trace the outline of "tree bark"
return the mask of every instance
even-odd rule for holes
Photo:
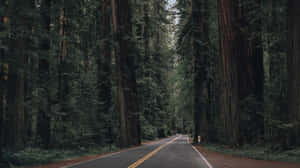
[[[15,150],[24,148],[24,63],[27,41],[26,33],[30,32],[31,28],[28,23],[31,20],[24,13],[20,13],[19,8],[23,8],[28,9],[32,7],[31,1],[22,1],[14,0],[9,2],[9,10],[11,18],[10,26],[10,30],[14,37],[10,39],[9,48],[9,52],[11,56],[11,60],[9,62],[8,92],[8,102],[9,116],[10,131],[8,131],[8,146]],[[20,29],[19,25],[22,25],[22,29]]]
[[[238,58],[238,72],[239,104],[242,108],[241,109],[241,116],[248,116],[246,117],[241,117],[240,131],[241,133],[241,143],[255,143],[264,137],[264,129],[263,104],[264,82],[263,54],[261,33],[262,31],[261,16],[253,16],[253,12],[261,12],[261,0],[240,0],[236,3],[238,9],[237,14],[237,21],[235,26],[239,26],[238,35],[239,41],[240,55]]]
[[[118,2],[118,26],[117,37],[119,48],[116,53],[116,62],[117,72],[118,88],[120,108],[121,124],[121,147],[127,147],[133,145],[140,145],[140,134],[139,115],[137,101],[137,88],[135,70],[135,56],[132,51],[133,47],[133,42],[127,37],[132,37],[132,33],[131,12],[130,0],[123,0]],[[114,9],[114,4],[112,6]]]
[[[8,67],[9,69],[7,53],[8,42],[8,35],[0,40],[0,161],[1,163],[2,155],[2,151],[3,147],[5,147],[7,138],[6,139],[7,131],[7,125],[5,116],[7,116],[7,108],[8,84]],[[4,16],[9,14],[8,13],[8,7],[6,4],[6,0],[4,0],[0,2],[4,14],[0,16],[0,32],[8,32],[7,28],[9,19],[8,16]]]
[[[6,68],[5,68],[7,64],[5,56],[5,52],[4,47],[5,49],[5,43],[4,39],[1,39],[0,42],[0,161],[1,163],[2,155],[2,148],[4,144],[4,115],[6,111],[5,109],[6,103],[6,93],[5,93],[7,89],[6,88],[6,83],[7,79]],[[4,15],[0,15],[0,32],[4,32],[5,30],[4,24],[5,24],[4,20],[5,16]],[[3,9],[5,6],[4,1],[1,1],[0,4],[2,7]]]
[[[249,0],[245,1],[235,0],[219,0],[218,2],[220,34],[222,71],[221,102],[221,109],[224,116],[224,121],[225,135],[231,137],[229,143],[232,145],[238,145],[241,143],[252,143],[263,137],[264,125],[263,116],[258,113],[263,111],[263,84],[264,80],[262,40],[261,39],[261,18],[252,18],[251,14],[256,10],[261,11],[260,0]],[[250,97],[255,99],[249,99]]]
[[[265,5],[269,4],[271,16],[266,17],[270,20],[267,24],[267,32],[270,33],[268,41],[268,45],[269,65],[269,77],[268,81],[271,92],[267,93],[266,94],[272,102],[272,107],[268,110],[265,111],[265,116],[267,117],[265,121],[265,140],[278,144],[279,142],[283,145],[286,145],[287,139],[285,130],[279,129],[275,127],[270,125],[274,120],[284,122],[288,122],[288,115],[282,111],[286,111],[287,107],[287,82],[286,77],[288,76],[286,68],[287,62],[287,57],[282,53],[286,53],[287,49],[287,30],[286,17],[288,16],[283,14],[287,11],[285,10],[278,10],[282,8],[282,7],[287,8],[287,1],[279,1],[267,0]]]
[[[103,47],[100,48],[101,51],[97,58],[98,75],[97,73],[98,83],[98,99],[100,103],[98,109],[99,116],[99,120],[104,123],[101,129],[105,130],[104,134],[99,136],[99,143],[112,143],[113,139],[111,132],[112,130],[112,123],[110,123],[111,119],[111,111],[110,109],[112,104],[111,99],[112,101],[112,86],[111,77],[112,71],[111,67],[112,63],[111,40],[111,13],[110,15],[111,4],[110,0],[103,0],[102,3],[101,16],[100,21],[101,19],[99,35],[100,39],[98,40],[104,40]]]
[[[208,70],[207,72],[208,66],[208,61],[209,57],[208,44],[209,39],[208,34],[208,4],[207,0],[193,0],[192,4],[193,30],[193,46],[194,76],[194,120],[195,128],[194,143],[198,143],[198,136],[202,136],[201,137],[202,142],[208,140],[208,122],[207,118],[209,114],[208,113],[208,93],[207,82]]]
[[[70,117],[70,99],[69,94],[71,93],[70,80],[70,72],[71,64],[69,60],[68,53],[68,44],[67,39],[70,34],[71,36],[71,30],[70,28],[72,24],[73,23],[67,22],[67,19],[70,19],[73,7],[68,6],[68,4],[72,1],[67,0],[63,0],[63,1],[62,5],[60,9],[60,13],[59,24],[60,22],[59,34],[61,38],[60,44],[59,48],[60,47],[58,55],[58,78],[59,76],[58,83],[58,97],[60,108],[60,112],[64,115],[61,115],[61,117],[62,121],[66,123],[71,120],[68,120],[68,117]],[[68,128],[67,124],[64,124],[61,128],[61,132],[62,136],[66,138],[68,132]]]
[[[224,131],[225,135],[228,139],[228,143],[232,145],[238,145],[239,141],[239,113],[238,102],[239,98],[238,87],[238,59],[240,55],[239,46],[238,29],[234,26],[236,18],[235,14],[236,10],[234,0],[218,0],[219,32],[220,30],[221,66],[221,103],[221,114],[223,115],[224,123]]]
[[[300,145],[300,116],[300,74],[299,76],[300,68],[300,21],[299,23],[300,17],[300,1],[296,0],[289,0],[288,3],[288,39],[289,43],[288,58],[288,103],[289,121],[293,124],[290,135],[289,140],[290,145]]]
[[[63,112],[66,108],[64,102],[66,101],[66,97],[69,91],[68,92],[67,81],[67,76],[66,72],[67,66],[66,60],[67,52],[66,30],[66,14],[65,1],[62,2],[64,2],[63,5],[60,10],[60,14],[59,23],[60,23],[59,34],[61,38],[60,45],[60,49],[58,55],[58,66],[59,72],[58,77],[59,75],[59,102],[62,103],[61,106]]]
[[[44,55],[40,56],[39,61],[39,84],[41,88],[39,107],[38,119],[37,122],[37,134],[41,139],[42,146],[46,148],[46,149],[49,148],[50,144],[51,132],[51,119],[50,115],[51,109],[49,88],[50,74],[49,69],[50,67],[49,62],[50,42],[49,37],[44,37],[41,42],[41,49],[44,51]],[[41,27],[45,34],[50,35],[50,26],[51,20],[50,16],[51,0],[46,0],[42,2],[41,7],[41,19],[42,23]]]
[[[123,83],[122,77],[120,57],[120,48],[121,47],[117,46],[115,52],[116,66],[117,86],[119,102],[120,114],[120,145],[121,147],[125,147],[129,146],[129,144],[127,132],[127,122],[125,108],[125,102],[124,91],[122,83]],[[117,10],[117,5],[115,1],[116,0],[111,0],[112,12],[112,16],[113,26],[114,36],[117,37],[118,35],[118,30],[117,15],[116,8]],[[118,43],[120,42],[118,41],[117,41]]]

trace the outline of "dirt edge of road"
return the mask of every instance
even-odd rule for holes
[[[238,157],[230,155],[223,154],[211,151],[210,151],[199,145],[195,145],[195,146],[199,152],[203,155],[214,168],[300,168],[300,164],[287,163],[283,162],[275,161],[271,161],[257,160],[245,158]]]
[[[75,158],[68,160],[63,160],[58,162],[42,165],[30,167],[26,167],[29,168],[60,168],[64,167],[69,166],[83,162],[87,162],[93,160],[107,156],[112,155],[112,154],[127,151],[136,148],[140,147],[141,146],[136,146],[134,147],[128,148],[117,151],[107,153],[103,154],[96,155],[92,155],[81,157]],[[146,141],[141,143],[143,144],[140,145],[145,145],[155,143],[162,140],[172,137],[172,136],[169,137],[160,139],[151,141]]]

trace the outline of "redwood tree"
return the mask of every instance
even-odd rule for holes
[[[218,0],[219,29],[220,33],[221,57],[221,98],[221,107],[220,109],[223,116],[224,122],[224,132],[226,137],[228,137],[228,143],[233,145],[237,145],[239,140],[239,116],[238,101],[239,97],[238,90],[238,59],[240,55],[239,50],[239,43],[238,30],[236,26],[234,26],[236,18],[235,11],[236,13],[235,0]]]
[[[263,136],[263,117],[258,113],[263,111],[262,107],[263,95],[263,81],[264,81],[262,41],[260,36],[261,30],[261,21],[260,17],[251,18],[253,12],[260,11],[260,0],[249,0],[245,1],[235,0],[219,0],[218,2],[221,52],[221,75],[222,79],[221,92],[221,109],[224,117],[225,135],[231,138],[229,142],[232,145],[238,145],[241,143],[247,143],[257,141],[257,137]]]
[[[22,149],[24,146],[24,74],[24,67],[26,50],[28,39],[26,35],[30,32],[31,28],[29,23],[30,21],[30,17],[27,13],[32,6],[33,5],[31,1],[23,1],[13,0],[9,2],[9,16],[11,17],[10,24],[10,33],[15,36],[10,36],[9,43],[9,52],[10,56],[9,65],[8,90],[8,113],[10,129],[7,136],[8,142],[8,146],[14,149]]]
[[[49,88],[50,74],[49,54],[50,50],[50,41],[49,37],[45,36],[41,41],[41,50],[42,48],[44,54],[40,55],[39,62],[39,82],[41,89],[39,106],[39,110],[37,124],[37,133],[40,138],[41,138],[41,142],[44,147],[48,148],[50,144],[51,132],[51,119],[50,115],[51,109]],[[42,25],[41,23],[42,30],[45,34],[50,35],[50,25],[51,21],[50,14],[51,0],[44,0],[41,5],[41,17]]]
[[[99,103],[98,108],[98,117],[99,121],[103,122],[101,126],[105,131],[103,131],[103,135],[99,135],[99,139],[97,141],[100,143],[104,143],[104,137],[108,137],[107,141],[112,141],[111,131],[112,127],[110,122],[112,118],[108,118],[113,115],[111,115],[112,95],[112,84],[111,80],[112,68],[111,63],[112,65],[111,38],[112,33],[111,28],[111,0],[102,0],[101,6],[100,21],[99,40],[104,41],[97,58],[97,65],[98,71],[97,69],[98,91],[98,98]]]
[[[240,142],[243,143],[253,143],[264,136],[264,125],[263,108],[264,78],[263,57],[263,53],[261,33],[262,26],[261,23],[261,16],[259,15],[261,11],[261,0],[240,0],[235,3],[237,10],[237,18],[236,22],[234,26],[238,28],[238,33],[237,35],[240,41],[238,47],[237,52],[240,52],[238,59],[238,81],[239,105],[241,106],[240,111],[241,112],[240,117],[241,121],[240,126],[241,137]]]
[[[125,147],[133,145],[140,145],[140,133],[139,116],[137,100],[137,87],[135,69],[135,54],[133,51],[134,47],[134,43],[131,38],[132,36],[132,25],[131,21],[132,17],[131,12],[131,5],[130,0],[123,0],[116,3],[112,0],[113,16],[113,25],[115,34],[117,38],[118,44],[116,51],[116,60],[118,91],[119,100],[121,129],[120,138],[121,147]],[[116,5],[118,10],[115,13]]]
[[[207,0],[193,0],[192,5],[193,32],[193,50],[194,82],[194,119],[195,129],[194,142],[197,143],[198,141],[198,136],[201,136],[201,140],[208,141],[208,115],[207,102],[208,96],[207,89],[208,70],[209,48],[208,43],[209,39],[208,34],[208,4]]]
[[[288,54],[288,109],[290,122],[292,123],[292,127],[290,135],[290,145],[300,144],[300,138],[299,140],[300,132],[300,84],[300,74],[299,76],[300,68],[300,21],[299,23],[300,15],[300,0],[288,0],[288,39],[289,43]]]
[[[2,149],[4,133],[3,134],[4,128],[4,122],[5,104],[5,99],[6,93],[5,95],[6,88],[5,84],[6,82],[5,65],[6,61],[5,60],[4,41],[4,39],[1,39],[0,42],[0,160],[1,162],[2,153]],[[0,32],[4,32],[5,31],[4,24],[4,15],[0,15]],[[2,2],[0,4],[2,8],[0,9],[4,9],[5,6],[4,1],[0,1]]]

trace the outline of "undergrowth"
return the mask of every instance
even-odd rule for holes
[[[15,153],[9,152],[5,152],[3,158],[4,161],[2,165],[0,165],[1,168],[20,168],[33,166],[46,164],[50,163],[54,163],[59,161],[70,160],[75,158],[84,156],[102,154],[110,152],[116,151],[119,149],[115,146],[111,146],[109,147],[100,147],[86,148],[82,148],[74,150],[63,150],[59,149],[47,150],[36,148],[27,148],[24,150]]]
[[[207,144],[203,146],[208,150],[226,154],[230,154],[230,155],[260,160],[280,161],[287,162],[296,163],[300,163],[300,148],[292,149],[293,150],[279,151],[273,151],[266,147],[260,146],[244,145],[243,147],[237,148],[234,149],[224,145],[211,144]]]

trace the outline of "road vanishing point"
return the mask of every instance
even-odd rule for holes
[[[147,144],[142,146],[119,152],[108,155],[92,160],[65,167],[63,168],[213,168],[205,158],[190,144],[188,136],[184,135],[178,135],[172,137],[155,142],[151,144]]]

